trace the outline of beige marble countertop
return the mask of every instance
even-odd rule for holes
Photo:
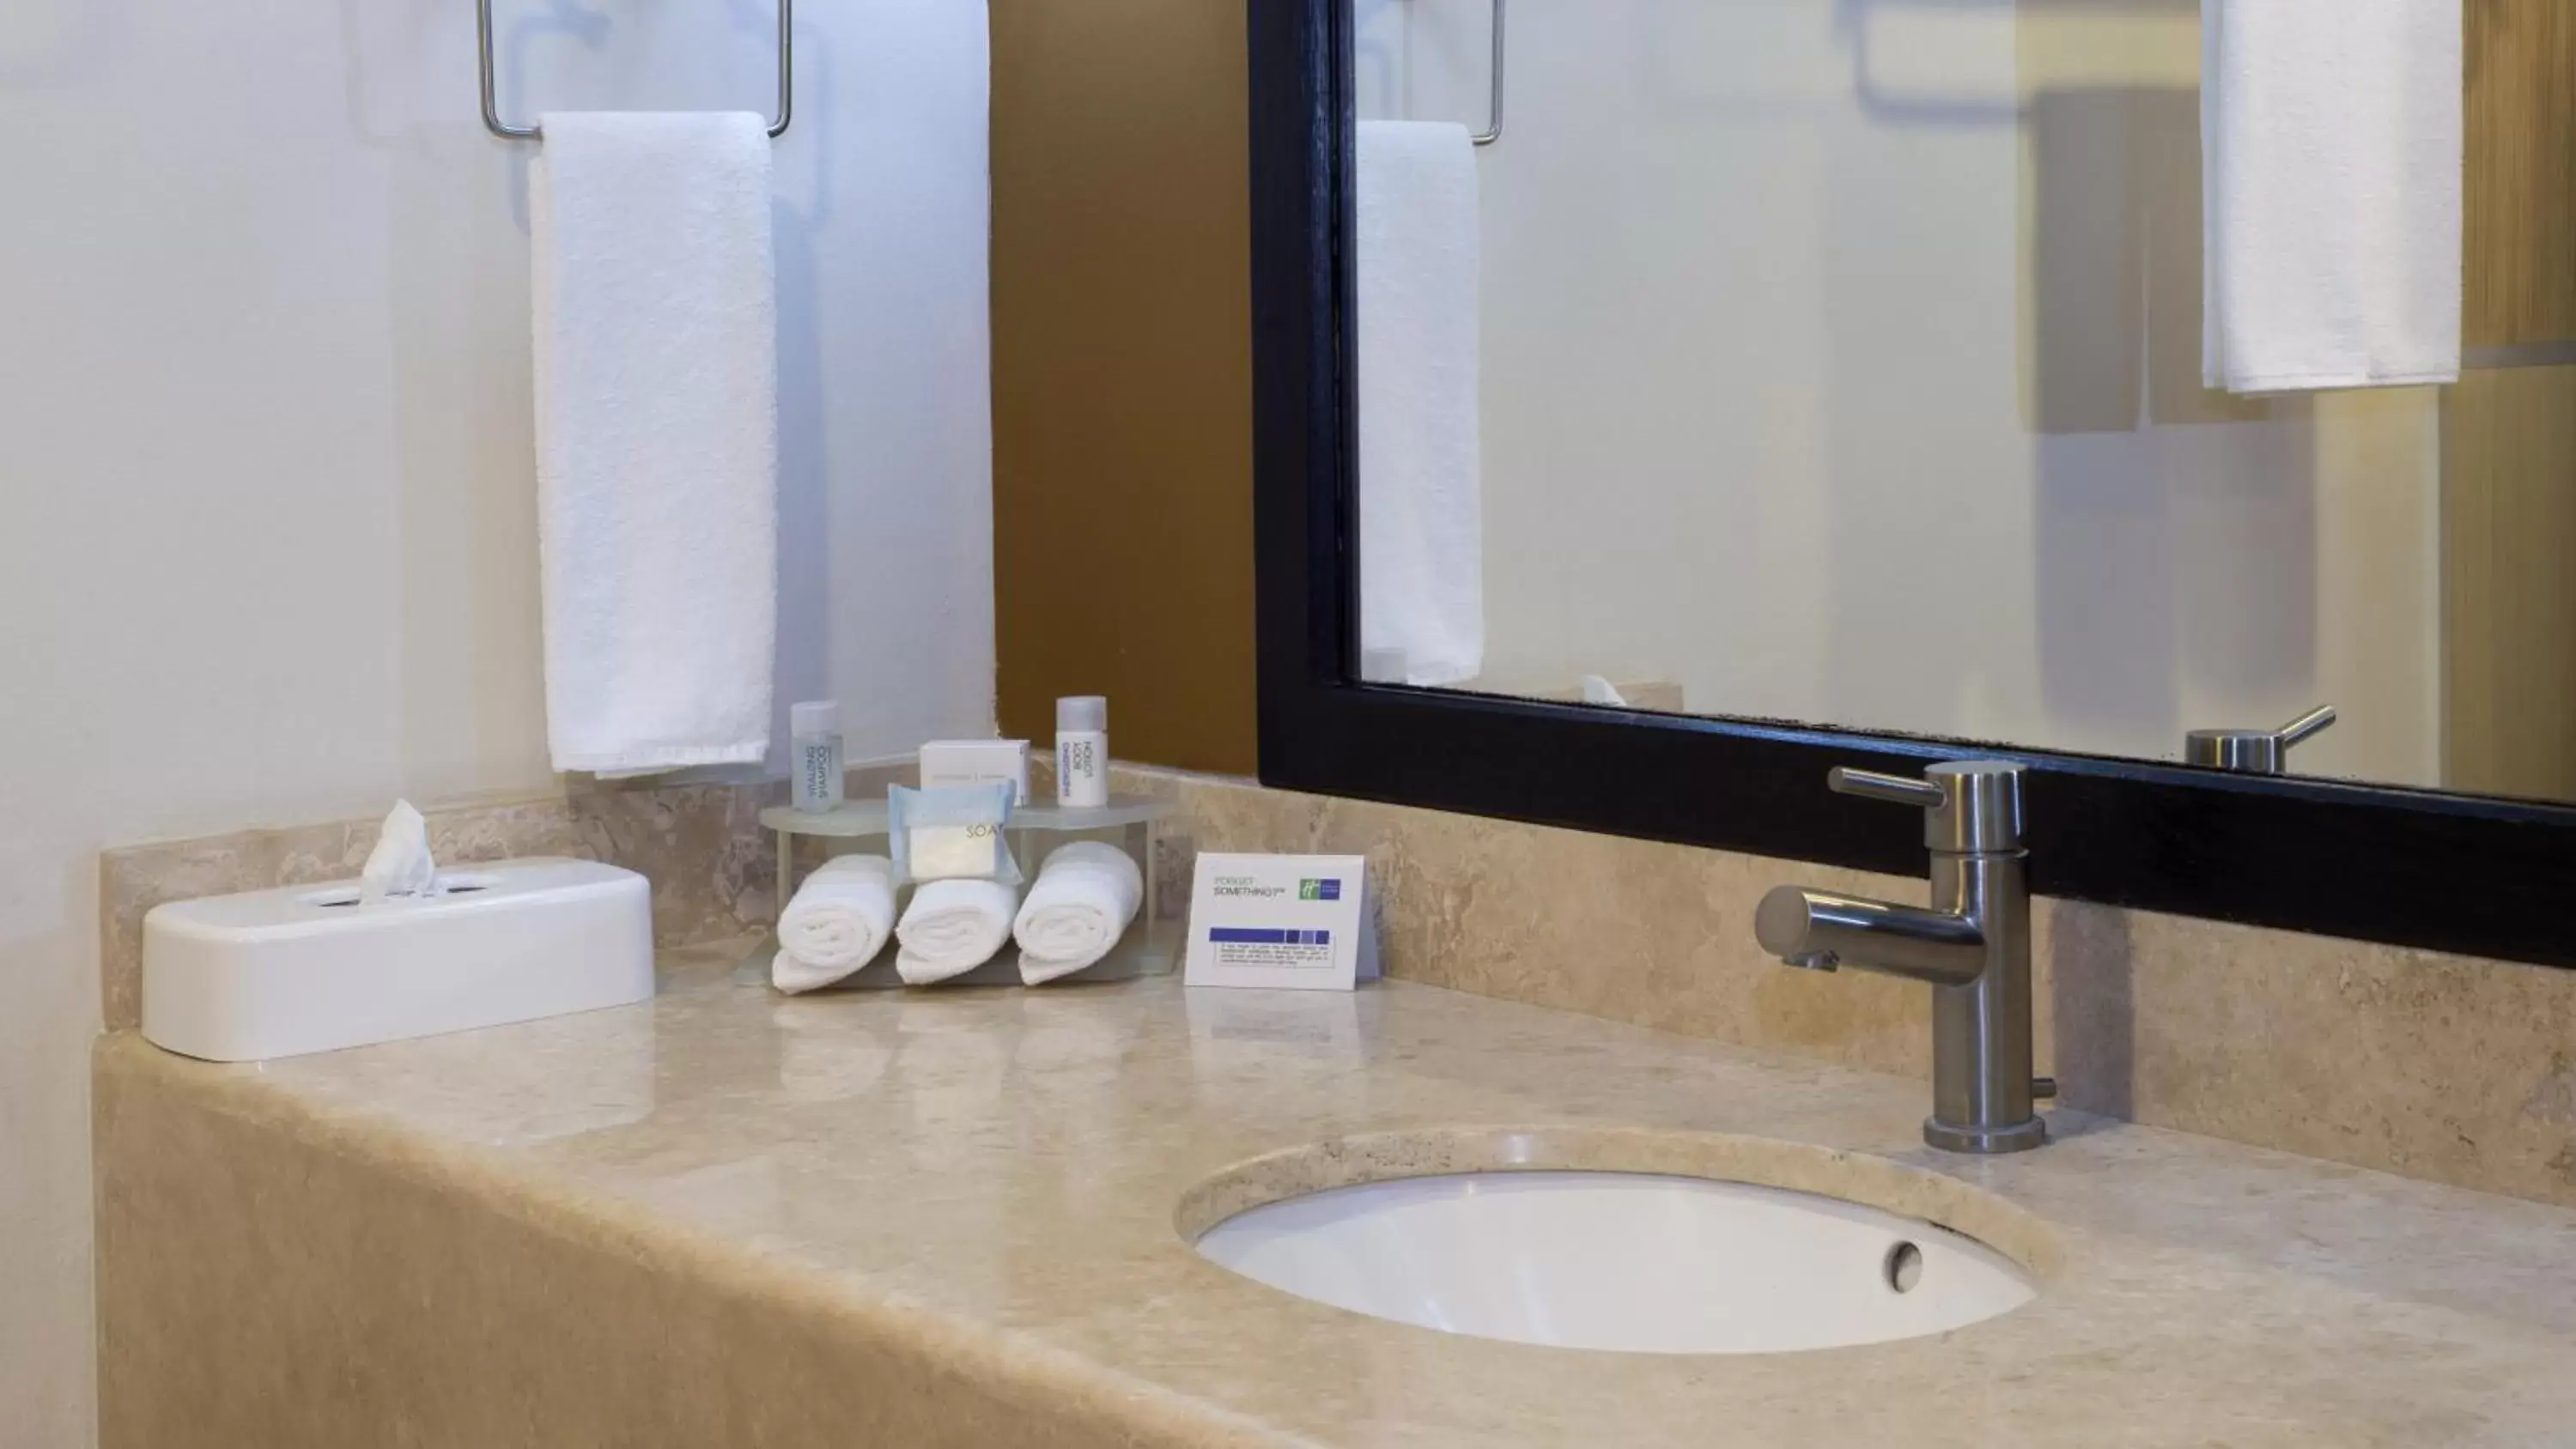
[[[467,1034],[242,1067],[185,1062],[125,1036],[103,1047],[103,1066],[381,1142],[413,1172],[452,1172],[495,1189],[496,1212],[534,1200],[652,1234],[672,1272],[789,1268],[867,1331],[920,1336],[965,1374],[998,1376],[1116,1423],[1145,1445],[2531,1446],[2576,1443],[2576,1213],[2178,1134],[2061,1113],[2048,1150],[1990,1162],[1939,1158],[1919,1144],[1922,1085],[1399,982],[1343,997],[1183,991],[1175,980],[1075,989],[782,999],[729,984],[720,951],[675,954],[654,1003]],[[1538,1165],[1742,1165],[1770,1180],[1866,1184],[1879,1200],[1982,1230],[2043,1273],[2041,1296],[2027,1308],[1937,1339],[1813,1353],[1705,1358],[1597,1354],[1462,1339],[1348,1315],[1237,1279],[1195,1257],[1175,1222],[1265,1183],[1516,1156]],[[1241,1171],[1264,1155],[1352,1136],[1352,1150]]]

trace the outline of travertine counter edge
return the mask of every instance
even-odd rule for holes
[[[656,1275],[678,1275],[692,1291],[747,1306],[834,1349],[890,1358],[895,1375],[924,1389],[903,1443],[997,1445],[989,1430],[958,1440],[949,1431],[985,1416],[937,1399],[942,1381],[962,1379],[1027,1432],[1009,1442],[1056,1446],[1172,1446],[1176,1449],[1269,1449],[1306,1442],[1178,1396],[1032,1339],[882,1297],[836,1292],[830,1279],[697,1232],[613,1198],[567,1191],[465,1147],[441,1142],[363,1114],[329,1110],[258,1079],[164,1052],[133,1031],[102,1035],[93,1051],[102,1296],[146,1284],[111,1282],[123,1164],[133,1160],[117,1140],[135,1112],[210,1114],[300,1148],[314,1165],[381,1170],[442,1196],[455,1214],[494,1217],[569,1247],[597,1251]],[[117,1434],[119,1395],[104,1393],[102,1445],[146,1444],[165,1449],[176,1443],[168,1429],[128,1440]],[[105,1310],[101,1313],[102,1388],[113,1386],[116,1351]],[[659,1371],[712,1377],[722,1365],[673,1361]],[[218,1445],[232,1437],[224,1433],[185,1441]]]

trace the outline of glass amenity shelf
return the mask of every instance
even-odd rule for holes
[[[1120,794],[1103,807],[1071,807],[1035,802],[1013,808],[1007,830],[1065,833],[1110,829],[1153,822],[1170,813],[1172,801],[1155,796]],[[848,802],[828,812],[806,812],[787,805],[767,807],[758,816],[761,826],[784,835],[847,839],[888,835],[890,810],[885,799]]]
[[[1012,836],[1119,831],[1143,872],[1146,896],[1137,921],[1104,959],[1065,982],[1108,982],[1169,973],[1178,964],[1181,931],[1177,922],[1162,922],[1153,860],[1155,825],[1175,808],[1169,799],[1139,794],[1117,794],[1103,807],[1067,807],[1040,801],[1015,808],[1005,829]],[[761,810],[758,823],[776,834],[777,910],[783,914],[797,883],[794,843],[799,838],[851,841],[886,838],[890,833],[889,806],[884,799],[850,801],[829,812],[804,812],[783,804]],[[1006,945],[994,960],[940,986],[1019,985],[1016,945]],[[903,986],[894,969],[895,945],[890,941],[875,961],[834,989],[889,989]],[[734,976],[738,984],[767,986],[777,942],[773,931],[743,961]],[[1034,873],[1045,853],[1044,849],[1014,844],[1023,869]]]

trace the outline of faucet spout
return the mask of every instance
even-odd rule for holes
[[[1928,860],[1929,909],[1788,886],[1771,891],[1756,910],[1755,931],[1762,948],[1793,966],[1825,972],[1849,965],[1932,985],[1933,1113],[1924,1125],[1924,1141],[1938,1150],[1984,1154],[2019,1152],[2044,1145],[2048,1129],[2033,1107],[2044,1083],[2034,1075],[2029,901],[2021,801],[2021,766],[2009,762],[1960,761],[1932,765],[1921,781],[1851,769],[1832,770],[1828,787],[1838,792],[1922,807]]]
[[[1944,986],[1964,986],[1980,978],[1988,959],[1986,934],[1976,920],[1964,915],[1846,896],[1784,885],[1768,893],[1756,911],[1755,932],[1761,947],[1789,964],[1818,970],[1844,965]]]

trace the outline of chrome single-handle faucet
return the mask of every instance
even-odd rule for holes
[[[1931,908],[1925,909],[1786,886],[1771,891],[1758,906],[1755,927],[1761,946],[1793,966],[1828,972],[1846,965],[1931,983],[1934,990],[1934,1108],[1922,1131],[1932,1147],[1962,1153],[2001,1154],[2036,1148],[2048,1139],[2033,1100],[2055,1096],[2054,1083],[2033,1076],[2033,1019],[2028,890],[2025,875],[2021,765],[2006,762],[1968,761],[1933,765],[1923,781],[1841,768],[1830,771],[1827,785],[1836,792],[1922,807],[1930,856]]]

